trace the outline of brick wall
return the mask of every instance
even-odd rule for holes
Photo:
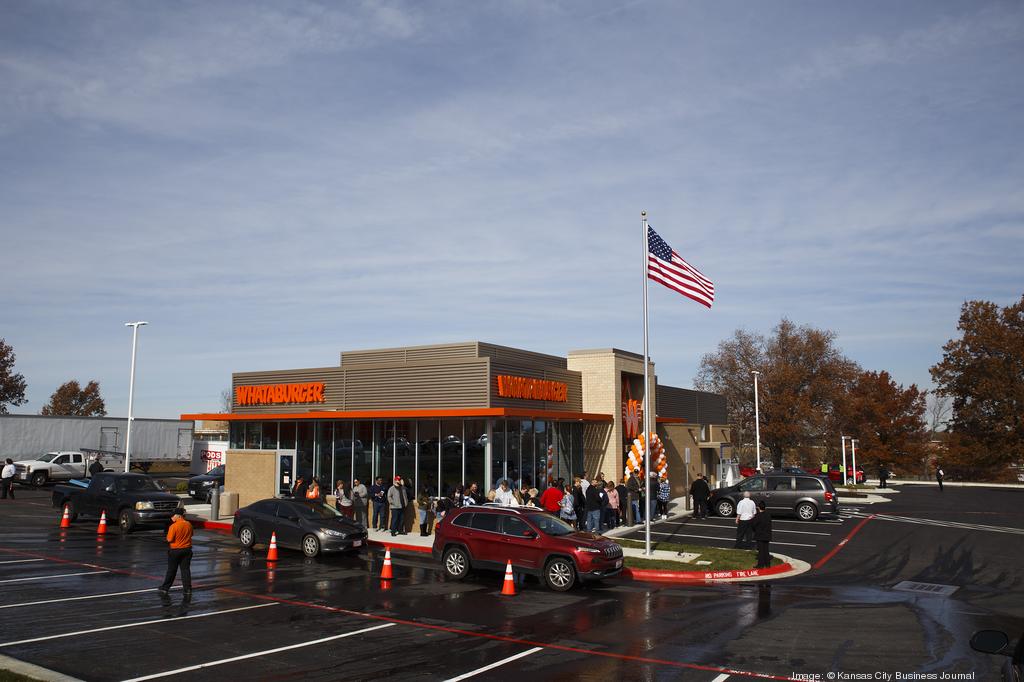
[[[224,491],[238,493],[240,508],[262,499],[276,496],[276,450],[227,450]]]

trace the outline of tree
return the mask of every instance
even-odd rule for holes
[[[958,326],[962,336],[943,345],[944,358],[930,369],[938,394],[952,399],[952,417],[948,423],[951,434],[949,456],[966,476],[989,476],[1004,473],[1008,464],[1024,460],[1024,295],[1016,304],[1003,308],[989,301],[968,301],[962,305]]]
[[[0,337],[0,414],[8,414],[7,405],[19,406],[27,402],[25,397],[26,383],[23,374],[13,372],[16,358],[13,348]]]
[[[859,374],[839,409],[838,414],[844,433],[858,439],[858,464],[876,468],[883,465],[896,467],[896,471],[917,472],[926,456],[929,434],[925,423],[926,393],[913,384],[906,388],[896,384],[886,371],[876,372],[866,371]]]
[[[930,436],[933,440],[936,434],[945,423],[949,412],[949,397],[932,393],[930,403],[927,410]]]
[[[233,409],[233,391],[229,388],[221,390],[220,398],[220,402],[223,413],[231,413]]]
[[[63,384],[51,395],[49,403],[42,408],[41,415],[106,416],[105,404],[100,394],[100,388],[98,382],[94,380],[89,382],[83,390],[76,379]]]
[[[831,447],[832,436],[839,429],[836,417],[837,406],[859,372],[858,366],[834,347],[835,332],[799,326],[783,318],[768,338],[740,330],[735,331],[733,338],[721,342],[716,352],[703,357],[695,381],[697,388],[722,393],[726,396],[730,422],[741,426],[748,441],[753,430],[753,391],[751,370],[759,370],[761,442],[769,450],[774,466],[781,466],[784,452],[793,456],[813,447]]]

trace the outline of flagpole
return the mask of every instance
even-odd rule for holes
[[[649,249],[647,217],[646,211],[642,211],[643,253],[643,367],[644,374],[643,401],[643,432],[644,454],[643,469],[645,485],[644,513],[645,523],[645,555],[652,555],[651,541],[650,466],[651,438],[650,419],[649,378],[648,316],[648,283]]]

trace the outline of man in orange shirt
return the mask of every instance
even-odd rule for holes
[[[164,582],[157,590],[162,594],[168,594],[180,565],[183,589],[183,594],[186,598],[191,596],[191,585],[190,564],[192,556],[192,540],[193,530],[191,525],[184,517],[184,509],[178,507],[172,517],[173,522],[168,529],[166,539],[169,545],[168,554],[168,566]]]

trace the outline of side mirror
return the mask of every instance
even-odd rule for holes
[[[1009,644],[1009,638],[1004,632],[993,630],[982,630],[974,633],[970,641],[971,648],[982,653],[993,654],[1002,654]]]

